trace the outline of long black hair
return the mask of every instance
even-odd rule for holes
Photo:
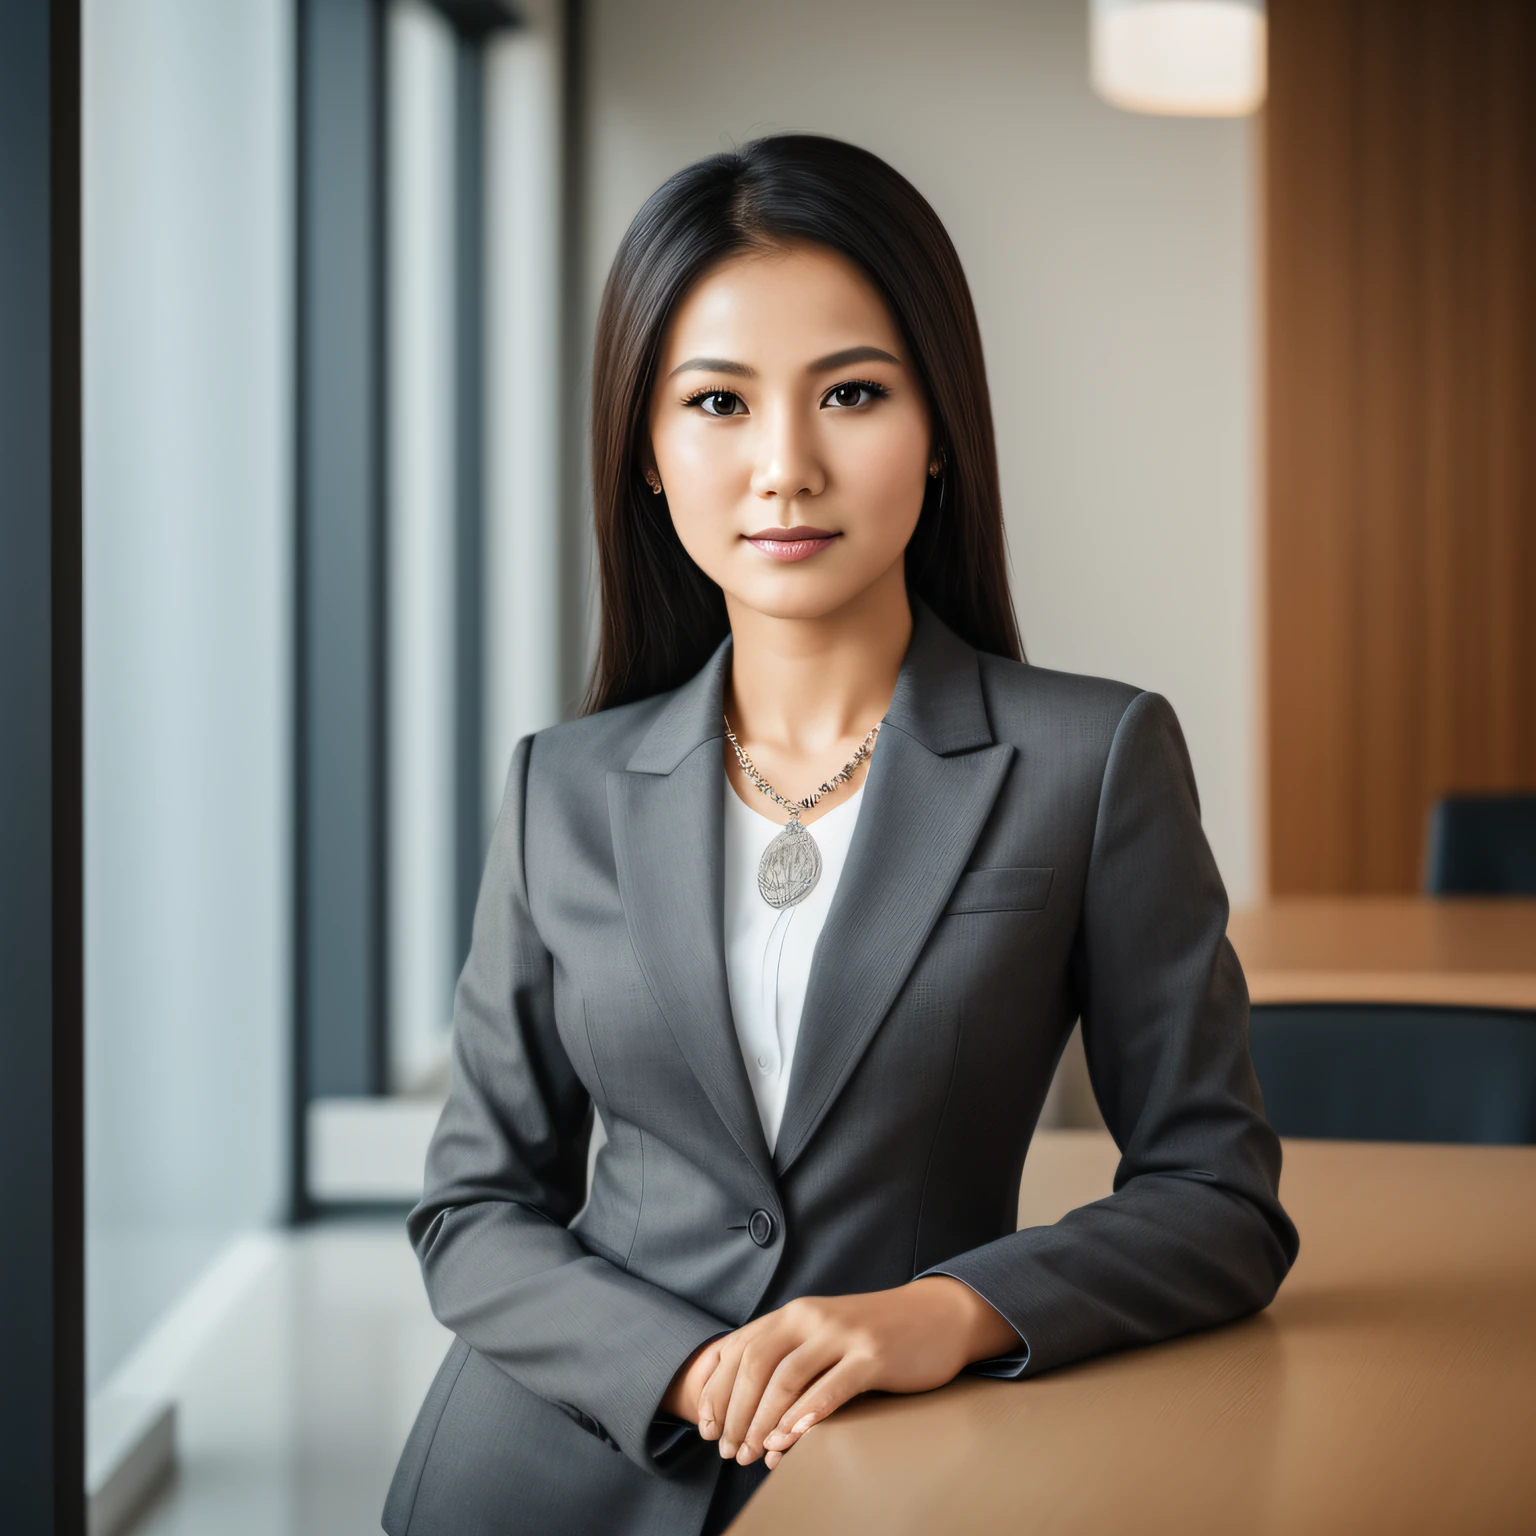
[[[691,164],[668,179],[644,204],[620,243],[604,289],[597,322],[593,372],[592,467],[601,599],[600,645],[584,706],[590,712],[677,687],[697,671],[729,630],[723,593],[693,561],[677,538],[665,502],[645,485],[649,402],[663,331],[682,296],[723,258],[747,250],[810,242],[840,251],[864,271],[886,302],[908,348],[929,405],[934,439],[944,465],[937,483],[931,479],[905,561],[907,587],[977,649],[1024,659],[1009,589],[993,426],[979,330],[959,257],[935,211],[909,182],[875,154],[834,138],[799,134],[769,136]]]

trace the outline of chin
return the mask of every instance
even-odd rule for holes
[[[878,580],[878,576],[862,581],[851,579],[844,573],[840,579],[829,579],[830,575],[792,570],[775,576],[774,580],[741,583],[724,589],[734,601],[753,611],[773,618],[789,620],[817,620],[836,613],[858,599]]]

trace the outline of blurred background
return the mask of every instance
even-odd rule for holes
[[[1169,697],[1188,737],[1208,836],[1235,908],[1300,897],[1407,897],[1431,883],[1430,815],[1443,797],[1536,792],[1536,122],[1533,17],[1514,1],[1245,0],[1181,6],[1144,0],[782,0],[754,7],[682,0],[84,0],[83,33],[86,1110],[88,1463],[96,1532],[332,1533],[376,1530],[389,1471],[448,1338],[430,1317],[402,1227],[444,1087],[452,1000],[491,824],[515,740],[575,710],[595,622],[584,438],[592,318],[612,251],[643,198],[681,164],[765,132],[804,128],[852,139],[892,161],[936,206],[968,271],[987,351],[1017,613],[1031,661],[1124,679]],[[1097,1115],[1077,1045],[1064,1058],[1046,1122],[1089,1126]]]

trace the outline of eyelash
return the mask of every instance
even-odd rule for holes
[[[841,382],[828,391],[829,395],[840,389],[851,387],[866,389],[877,399],[888,398],[890,393],[889,389],[875,381],[863,379],[848,379]]]
[[[697,407],[706,399],[718,396],[729,396],[733,398],[738,398],[733,391],[710,388],[703,388],[684,398],[681,403],[685,407]]]
[[[864,379],[847,379],[830,388],[823,400],[839,389],[854,387],[866,390],[876,399],[889,398],[890,390],[876,381]],[[684,398],[681,403],[685,407],[699,407],[704,400],[720,396],[729,396],[734,399],[740,398],[734,391],[705,387]],[[855,409],[858,407],[843,407],[843,409]]]

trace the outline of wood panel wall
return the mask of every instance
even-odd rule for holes
[[[1270,91],[1265,117],[1267,860],[1272,893],[1409,891],[1420,886],[1427,809],[1445,791],[1536,788],[1536,0],[1270,0]]]

